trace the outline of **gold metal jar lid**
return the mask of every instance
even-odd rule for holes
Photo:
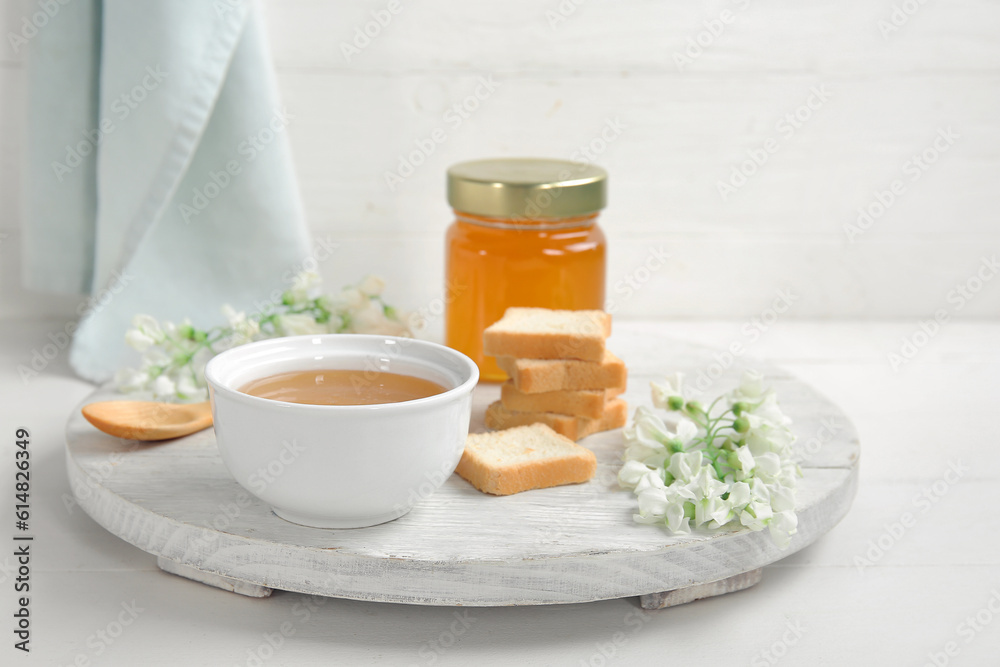
[[[564,160],[529,158],[498,158],[465,162],[454,165],[447,171],[447,191],[449,204],[457,211],[480,216],[508,219],[538,219],[571,217],[594,213],[606,207],[607,172],[596,165]]]

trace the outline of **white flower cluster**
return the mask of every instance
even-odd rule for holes
[[[621,486],[635,490],[640,512],[633,517],[638,523],[664,524],[671,533],[690,533],[693,528],[715,529],[738,523],[756,532],[767,527],[776,545],[785,549],[796,531],[795,496],[796,479],[802,474],[792,455],[791,420],[780,411],[774,391],[764,388],[762,375],[747,370],[737,390],[719,398],[706,409],[698,402],[684,400],[680,373],[660,384],[652,383],[653,404],[665,413],[639,406],[632,423],[625,431],[625,462],[618,475]],[[720,401],[725,410],[715,410]]]
[[[365,333],[400,336],[412,336],[411,326],[380,298],[385,282],[376,276],[368,276],[359,285],[345,288],[335,295],[322,294],[318,274],[305,272],[297,275],[290,289],[282,295],[282,301],[266,311],[249,316],[226,305],[221,308],[228,325],[199,331],[186,319],[178,325],[168,321],[160,322],[147,315],[136,315],[125,337],[128,344],[142,354],[141,367],[120,369],[114,379],[121,392],[150,391],[156,399],[207,400],[207,387],[203,372],[208,360],[221,351],[256,340],[283,336],[328,333]]]

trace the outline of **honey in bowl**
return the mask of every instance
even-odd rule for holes
[[[401,374],[360,370],[323,369],[317,370],[285,372],[252,381],[238,390],[252,396],[283,402],[318,405],[368,405],[404,402],[433,396],[448,391],[444,386],[422,378]]]

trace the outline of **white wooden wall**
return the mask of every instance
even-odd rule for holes
[[[454,161],[487,156],[524,155],[571,157],[616,122],[621,128],[595,159],[611,173],[611,204],[601,221],[610,239],[609,287],[621,318],[749,318],[765,309],[783,288],[796,297],[787,317],[926,318],[943,308],[955,317],[994,318],[1000,311],[1000,279],[989,283],[959,311],[947,295],[1000,249],[1000,4],[986,0],[958,0],[920,4],[915,0],[844,0],[838,3],[738,0],[699,3],[626,0],[426,0],[407,2],[371,42],[347,61],[340,48],[389,1],[282,0],[265,6],[284,103],[293,115],[290,130],[306,210],[315,233],[341,244],[322,270],[330,283],[347,282],[368,271],[387,277],[390,300],[405,308],[420,308],[442,292],[443,233],[450,219],[444,196],[444,170]],[[76,300],[24,293],[17,285],[19,181],[23,71],[5,36],[35,3],[4,2],[0,18],[0,274],[2,314],[11,317],[69,313]],[[448,137],[393,193],[383,175],[438,126]],[[903,188],[887,211],[852,242],[844,228],[898,178]],[[717,188],[744,159],[767,146],[773,151],[746,183],[724,200]],[[640,267],[661,246],[672,258],[632,295],[615,293],[614,286],[623,276],[648,277]],[[458,127],[444,116],[449,107],[474,94],[483,77],[499,84]],[[924,172],[906,162],[933,146],[940,132],[957,134]],[[678,64],[676,56],[698,40],[707,45],[690,62]],[[778,122],[797,111],[804,119],[797,128]]]

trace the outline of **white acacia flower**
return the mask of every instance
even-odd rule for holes
[[[176,383],[176,394],[181,398],[185,400],[205,400],[207,397],[207,388],[199,385],[192,373],[182,373]]]
[[[340,307],[352,311],[360,310],[368,301],[367,297],[359,290],[355,288],[344,288],[336,299]]]
[[[160,347],[152,347],[145,352],[142,357],[141,366],[143,370],[148,370],[154,368],[162,368],[170,364],[172,358],[165,350]]]
[[[757,475],[768,480],[773,478],[780,474],[781,470],[781,459],[773,452],[766,452],[755,457],[756,466],[755,471]]]
[[[202,348],[192,357],[191,364],[197,383],[201,386],[206,386],[205,373],[205,369],[209,360],[214,356],[212,351],[208,348]]]
[[[712,412],[708,419],[728,415],[737,402],[745,404],[741,413],[750,428],[737,433],[732,426],[713,426],[713,437],[681,410],[669,408],[670,397],[682,396],[681,375],[670,376],[664,383],[651,383],[653,405],[664,410],[658,412],[646,407],[637,408],[633,422],[624,430],[625,460],[619,474],[622,487],[632,488],[640,508],[634,521],[649,524],[661,517],[670,533],[688,533],[694,528],[712,530],[736,523],[756,531],[768,528],[775,543],[785,549],[796,527],[794,510],[796,480],[802,473],[793,457],[791,421],[780,409],[773,391],[765,388],[762,375],[751,371],[745,373],[738,388],[725,397],[730,403]],[[720,480],[715,460],[722,455],[727,465],[724,478]],[[719,452],[719,438],[726,438],[727,445]],[[736,456],[724,453],[731,448]]]
[[[740,470],[744,475],[748,475],[752,474],[756,464],[754,457],[749,447],[739,447],[737,451],[737,458],[740,464]]]
[[[776,512],[794,511],[795,507],[795,490],[784,486],[777,485],[770,487],[771,508]]]
[[[246,313],[241,311],[236,311],[233,307],[228,304],[224,304],[221,308],[221,312],[226,319],[230,327],[237,327],[246,322],[247,318]]]
[[[639,493],[648,488],[666,489],[666,486],[658,470],[648,470],[646,474],[641,477],[635,488],[635,493]]]
[[[645,489],[637,494],[640,515],[648,516],[663,517],[666,513],[668,502],[665,489],[661,488],[654,488],[650,487]]]
[[[324,325],[318,324],[312,316],[302,313],[293,313],[279,316],[276,321],[276,325],[284,335],[307,335],[325,333],[325,329]]]
[[[141,391],[149,380],[149,375],[144,371],[128,368],[118,369],[115,375],[115,382],[119,391],[126,392]]]
[[[368,275],[357,288],[363,294],[370,297],[380,296],[385,286],[385,282],[381,277],[373,275]]]
[[[745,401],[756,402],[764,394],[763,375],[756,371],[747,369],[743,375],[739,386],[733,393],[734,401]]]
[[[775,543],[779,548],[784,549],[788,547],[791,541],[791,536],[797,532],[797,515],[792,511],[786,511],[777,512],[772,518],[768,525],[771,537]]]
[[[176,395],[177,389],[175,382],[166,374],[162,374],[154,380],[152,388],[154,396],[158,398],[173,397]]]
[[[734,482],[729,489],[729,496],[728,501],[734,510],[741,510],[750,502],[751,496],[750,486],[745,482]]]
[[[310,300],[312,292],[321,285],[321,280],[318,274],[313,271],[302,271],[296,275],[288,291],[292,298],[293,304],[301,304]]]
[[[699,527],[704,525],[713,521],[721,525],[731,513],[726,501],[719,497],[710,497],[708,498],[702,498],[695,502],[695,509],[694,526]],[[721,519],[721,521],[716,521],[716,519]]]
[[[407,319],[397,316],[395,312],[370,298],[380,293],[384,285],[380,278],[371,277],[362,282],[365,293],[356,288],[349,288],[334,296],[315,293],[319,285],[319,276],[312,271],[297,275],[281,302],[251,317],[226,305],[221,308],[228,324],[206,330],[197,330],[187,318],[178,325],[165,321],[161,323],[147,315],[137,315],[125,335],[126,342],[142,353],[139,369],[124,369],[115,377],[121,391],[150,390],[159,398],[204,398],[206,389],[203,369],[210,358],[222,351],[263,337],[348,331],[354,330],[356,323],[370,333],[404,336],[413,335]],[[331,314],[322,325],[306,312],[315,312],[314,305]],[[262,332],[260,327],[261,317],[274,326]],[[350,322],[355,315],[361,315],[357,323]]]
[[[667,469],[675,479],[685,484],[691,481],[702,466],[703,456],[701,451],[695,451],[691,452],[679,452],[672,455],[669,460],[670,462]]]
[[[791,424],[791,419],[786,416],[781,410],[777,402],[777,398],[773,391],[768,391],[764,396],[760,404],[752,410],[752,415],[775,427],[784,427]]]
[[[344,325],[344,319],[339,315],[334,313],[330,315],[326,325],[327,332],[332,333],[338,333]]]
[[[621,469],[618,474],[618,480],[620,485],[626,488],[634,488],[647,473],[651,472],[650,468],[642,462],[635,460],[627,460]]]
[[[358,333],[375,333],[384,326],[387,321],[382,306],[378,302],[372,301],[368,301],[361,309],[352,316],[352,327]]]
[[[696,424],[689,419],[681,417],[676,423],[675,430],[675,437],[684,445],[689,444],[698,434],[698,428]]]
[[[668,400],[671,396],[683,396],[683,374],[678,372],[671,376],[667,376],[662,383],[651,382],[652,401],[654,406],[661,409],[669,409]]]
[[[157,320],[149,315],[139,314],[134,317],[131,323],[132,327],[142,332],[157,342],[163,340],[163,332]]]
[[[668,529],[673,533],[685,534],[690,533],[690,519],[685,514],[683,501],[680,499],[668,505],[665,511],[665,522]]]
[[[144,352],[151,348],[157,341],[140,329],[129,329],[125,335],[126,344],[140,352]]]
[[[355,333],[361,333],[382,335],[403,336],[408,335],[408,331],[402,322],[390,319],[386,316],[380,303],[371,301],[359,312],[353,316],[351,330]]]
[[[696,497],[708,499],[720,497],[728,491],[729,485],[717,479],[712,472],[710,466],[704,466],[699,468],[697,472],[692,478],[688,485],[691,490],[695,492]]]
[[[667,428],[659,416],[643,406],[637,410],[633,423],[625,431],[624,435],[627,446],[625,458],[643,461],[649,457],[665,453],[665,443],[674,436]]]

